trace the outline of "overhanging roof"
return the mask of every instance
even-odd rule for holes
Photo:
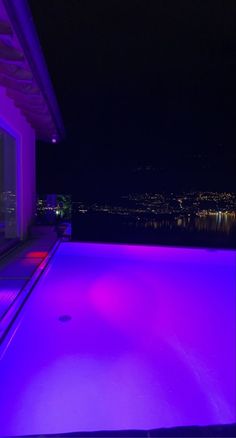
[[[14,100],[15,104],[21,111],[31,125],[35,130],[37,138],[46,141],[60,141],[64,135],[64,129],[62,120],[45,61],[38,37],[35,29],[30,9],[27,0],[0,0],[0,83],[7,91],[8,96]]]

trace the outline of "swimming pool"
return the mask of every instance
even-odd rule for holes
[[[125,429],[146,429],[177,426],[218,424],[235,422],[236,383],[235,378],[236,356],[236,287],[236,251],[103,244],[61,243],[0,348],[0,435],[18,435]]]

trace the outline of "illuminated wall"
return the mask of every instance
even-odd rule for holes
[[[22,239],[26,237],[28,229],[33,217],[35,208],[36,185],[35,184],[35,132],[20,111],[14,104],[13,100],[8,97],[4,88],[0,86],[0,126],[16,138],[17,144],[17,203],[18,217],[20,232],[20,238]]]

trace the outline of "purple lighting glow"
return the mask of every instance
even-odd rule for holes
[[[52,143],[56,144],[55,143],[57,142],[56,138],[52,138]]]
[[[20,318],[0,350],[0,435],[25,435],[123,429],[146,429],[177,426],[218,424],[235,422],[236,381],[235,377],[236,355],[236,291],[235,284],[236,278],[235,251],[195,249],[98,244],[62,243],[49,264],[26,304]]]

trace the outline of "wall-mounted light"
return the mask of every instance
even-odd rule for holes
[[[54,143],[54,145],[57,141],[55,137],[52,138],[52,143]]]

